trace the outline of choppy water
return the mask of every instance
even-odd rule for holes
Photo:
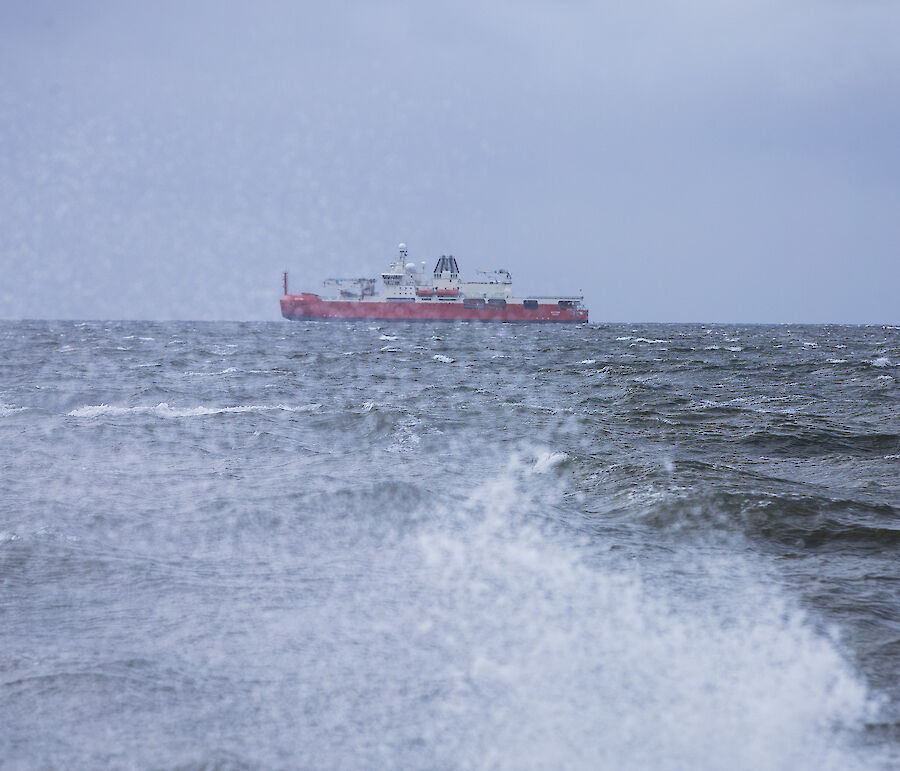
[[[0,751],[4,767],[615,769],[885,769],[900,762],[900,520],[900,329],[887,327],[519,326],[285,322],[252,324],[23,322],[0,324]]]

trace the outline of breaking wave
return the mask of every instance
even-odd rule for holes
[[[519,458],[468,496],[459,508],[442,511],[443,526],[430,517],[422,527],[380,547],[376,566],[368,553],[351,552],[349,562],[370,577],[362,583],[348,574],[348,585],[321,609],[314,635],[372,691],[387,695],[394,716],[387,731],[394,762],[411,767],[497,768],[750,769],[767,768],[844,769],[865,767],[849,743],[875,708],[832,637],[819,633],[766,575],[741,558],[686,560],[704,591],[695,594],[647,584],[639,567],[589,550],[570,534],[547,525],[541,511],[554,499],[555,478],[544,481],[545,474],[567,460],[564,452],[537,451],[530,460]],[[378,724],[358,724],[350,701],[330,720],[354,725],[354,759],[377,764]],[[339,757],[342,751],[332,744],[321,759]],[[319,675],[327,682],[329,663]]]
[[[106,416],[139,415],[151,415],[163,418],[197,417],[220,414],[275,411],[279,410],[291,412],[315,412],[322,406],[316,403],[297,406],[285,405],[250,405],[219,407],[209,407],[201,406],[185,408],[173,408],[164,402],[153,406],[146,406],[124,407],[105,405],[88,405],[73,410],[67,413],[68,417],[83,418],[93,418]]]

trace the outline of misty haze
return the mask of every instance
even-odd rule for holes
[[[156,2],[0,0],[0,766],[16,769],[534,769],[886,771],[900,767],[900,303],[900,5],[880,0],[630,2]]]

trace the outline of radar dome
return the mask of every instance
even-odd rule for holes
[[[415,263],[411,262],[405,264],[405,266],[406,270],[413,271],[415,270]]]
[[[399,249],[404,250],[407,248],[405,243],[400,243],[398,247]]]

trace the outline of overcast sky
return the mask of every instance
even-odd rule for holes
[[[507,267],[521,293],[584,292],[593,321],[900,322],[900,4],[894,0],[713,0],[590,2],[185,2],[52,2],[0,0],[0,318],[276,319],[284,268],[294,290],[315,290],[330,275],[377,275],[403,240],[416,261],[453,253],[466,277],[479,268]]]

